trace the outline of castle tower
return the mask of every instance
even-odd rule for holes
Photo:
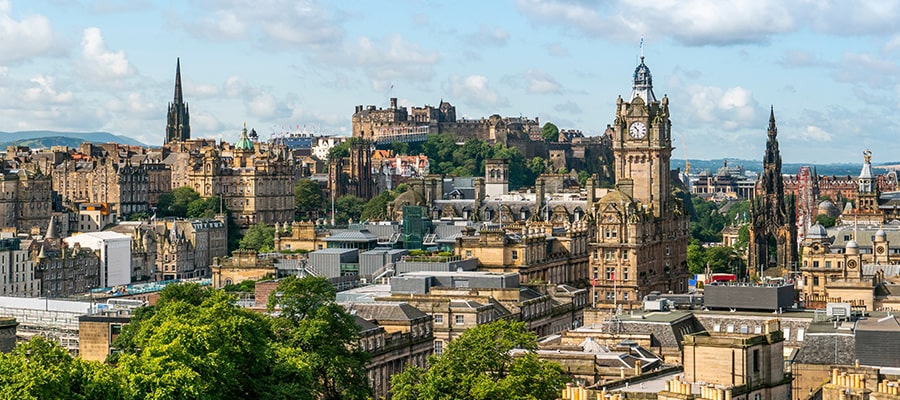
[[[772,108],[767,132],[768,138],[763,164],[764,169],[757,183],[757,194],[751,205],[751,217],[748,262],[751,272],[761,273],[762,268],[778,267],[786,270],[794,270],[798,259],[796,216],[794,195],[785,196],[784,185],[781,169],[782,163],[777,138],[777,129],[774,116],[774,108]],[[775,247],[776,259],[771,261],[768,256],[771,247]]]
[[[856,212],[853,218],[860,223],[875,224],[881,224],[884,220],[883,214],[879,208],[878,200],[880,196],[880,192],[875,177],[872,172],[871,164],[872,152],[868,150],[863,151],[864,163],[857,181],[858,188],[856,206]]]
[[[508,193],[509,169],[509,163],[507,159],[487,159],[485,162],[485,195],[489,198],[496,197]]]
[[[180,141],[185,141],[190,139],[190,128],[188,104],[184,102],[183,98],[180,68],[180,58],[177,60],[174,97],[173,102],[169,104],[167,118],[166,136],[165,143]]]

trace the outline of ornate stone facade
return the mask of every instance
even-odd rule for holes
[[[672,147],[668,97],[658,101],[653,93],[652,76],[642,58],[635,71],[632,98],[628,101],[618,98],[615,123],[610,127],[617,189],[605,192],[596,202],[593,178],[589,179],[587,192],[588,216],[592,224],[590,245],[592,278],[596,303],[606,306],[621,303],[638,304],[643,296],[653,291],[682,293],[687,291],[688,274],[686,259],[686,251],[689,238],[689,215],[685,212],[682,200],[675,195],[676,190],[685,191],[680,181],[670,169]]]
[[[43,229],[49,222],[52,211],[52,200],[51,177],[38,172],[31,172],[25,169],[5,170],[0,165],[0,229],[23,233],[27,233],[36,227]]]
[[[751,219],[748,252],[748,265],[751,274],[761,274],[763,269],[778,268],[785,270],[795,270],[798,259],[797,248],[796,209],[794,205],[794,195],[785,196],[784,180],[781,171],[782,162],[778,145],[774,109],[770,113],[767,144],[763,164],[764,171],[760,176],[757,186],[757,194],[751,205]],[[770,259],[769,255],[774,250],[776,259]]]

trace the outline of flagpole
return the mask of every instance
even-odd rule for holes
[[[612,278],[613,278],[614,286],[614,311],[615,315],[619,315],[617,313],[617,287],[616,274],[614,271]]]

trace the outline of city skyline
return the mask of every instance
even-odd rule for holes
[[[900,52],[899,5],[870,2],[657,2],[653,3],[525,0],[492,3],[407,1],[402,3],[294,2],[189,1],[172,4],[151,1],[31,2],[0,0],[0,27],[9,39],[0,48],[0,131],[31,130],[108,131],[160,146],[165,134],[166,104],[172,101],[176,57],[181,57],[185,99],[191,106],[192,136],[236,140],[244,121],[266,139],[271,132],[298,126],[316,126],[319,133],[349,135],[354,105],[388,106],[388,98],[397,97],[401,106],[436,105],[443,99],[457,106],[459,117],[524,116],[598,136],[613,121],[616,95],[629,96],[632,73],[642,51],[654,77],[656,96],[669,95],[672,110],[674,158],[687,156],[692,159],[738,158],[759,159],[764,154],[769,106],[774,105],[784,163],[859,162],[862,150],[873,149],[877,162],[890,161],[900,146],[890,139],[900,124],[894,113],[900,102],[900,81],[896,76]]]

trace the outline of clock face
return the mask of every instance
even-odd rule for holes
[[[637,139],[641,139],[645,137],[646,133],[646,126],[641,122],[635,122],[631,124],[629,129],[629,133],[631,137]]]

